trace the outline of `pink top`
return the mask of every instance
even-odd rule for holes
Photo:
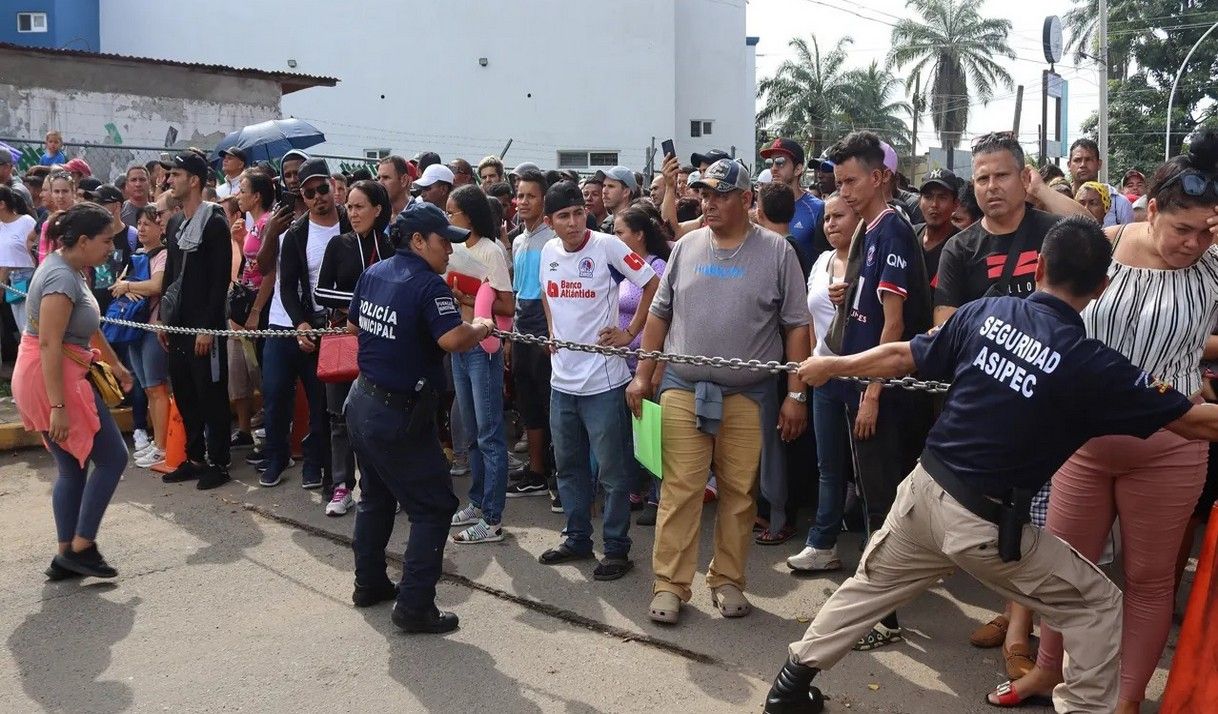
[[[241,277],[241,282],[255,289],[259,288],[264,277],[258,268],[257,255],[260,249],[262,240],[261,235],[270,216],[269,210],[259,218],[247,234],[243,247],[243,251],[245,258],[245,267]]]
[[[70,427],[67,440],[59,445],[76,458],[83,469],[93,448],[94,437],[101,427],[93,389],[86,376],[86,368],[66,355],[62,359],[64,402]],[[51,410],[42,371],[39,337],[23,334],[11,383],[13,398],[27,431],[49,432]],[[98,350],[89,350],[64,342],[64,351],[73,351],[88,362],[99,358]]]
[[[41,227],[40,236],[38,244],[38,264],[41,265],[43,261],[49,253],[53,252],[56,248],[47,237],[47,233],[50,221],[48,220],[43,222]]]

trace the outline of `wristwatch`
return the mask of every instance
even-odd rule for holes
[[[789,391],[785,397],[793,400],[804,405],[807,401],[807,393],[804,391]]]

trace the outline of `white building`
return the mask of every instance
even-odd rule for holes
[[[283,98],[283,112],[312,122],[327,135],[324,153],[357,156],[435,150],[446,161],[459,156],[476,164],[483,156],[500,153],[511,138],[505,164],[532,161],[544,167],[583,169],[620,163],[642,170],[650,143],[673,137],[684,162],[692,152],[719,147],[751,162],[754,152],[755,39],[745,37],[745,0],[516,0],[365,0],[356,4],[326,0],[215,0],[191,3],[106,0],[100,6],[100,51],[338,77],[337,88],[311,88]]]

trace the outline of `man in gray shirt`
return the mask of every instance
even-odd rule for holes
[[[717,479],[719,501],[714,552],[707,578],[716,608],[726,617],[746,616],[752,608],[743,595],[745,562],[756,511],[755,489],[764,431],[777,428],[787,442],[802,433],[808,420],[804,387],[794,374],[788,375],[788,395],[779,408],[766,409],[766,401],[776,399],[768,372],[669,364],[659,388],[664,441],[662,490],[656,528],[653,568],[656,578],[649,616],[659,622],[676,623],[682,602],[688,602],[697,561],[703,491],[712,465]],[[742,165],[727,159],[715,162],[691,188],[700,191],[706,227],[691,232],[677,243],[651,308],[641,341],[644,350],[764,360],[803,361],[810,351],[806,292],[797,256],[782,236],[749,223],[748,212],[752,198],[748,173]],[[640,360],[636,376],[626,392],[630,410],[639,416],[643,398],[651,397],[655,360]],[[777,424],[762,417],[765,412],[777,413]]]

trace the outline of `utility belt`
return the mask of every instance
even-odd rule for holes
[[[1030,506],[1036,491],[1020,488],[1012,488],[1004,498],[991,497],[961,479],[947,467],[929,450],[924,450],[920,458],[921,465],[937,484],[970,512],[998,527],[998,552],[1003,563],[1021,560],[1021,542],[1023,525],[1030,522]]]
[[[406,432],[409,437],[423,436],[433,431],[438,405],[438,392],[424,379],[419,379],[413,392],[405,392],[389,390],[379,386],[361,374],[355,382],[357,388],[391,408],[403,412],[407,419]]]

